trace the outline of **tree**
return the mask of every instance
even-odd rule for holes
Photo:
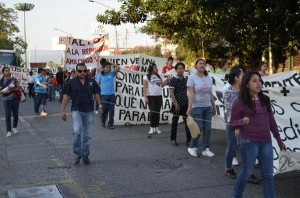
[[[114,24],[129,23],[137,23],[147,21],[147,23],[140,31],[154,36],[171,40],[174,44],[180,44],[185,48],[195,53],[197,57],[201,57],[202,45],[205,49],[206,54],[210,54],[211,58],[222,58],[234,56],[238,57],[241,61],[252,67],[257,66],[263,54],[268,50],[271,43],[273,53],[277,61],[284,60],[282,57],[282,49],[287,46],[290,41],[299,41],[300,29],[299,0],[237,0],[233,1],[223,0],[171,0],[167,1],[155,0],[121,0],[122,5],[119,11],[107,11],[102,15],[97,15],[97,20],[104,23]]]
[[[47,63],[47,67],[52,68],[56,65],[55,64],[53,61],[48,61]]]
[[[18,27],[13,23],[17,20],[17,16],[16,13],[13,9],[9,8],[6,8],[4,3],[0,3],[0,49],[4,49],[15,50],[18,55],[24,53],[24,48],[25,50],[26,45],[22,38],[14,35],[19,32],[19,31]]]
[[[132,49],[128,49],[124,51],[121,52],[121,54],[141,54],[155,56],[159,57],[160,56],[160,52],[161,46],[159,45],[154,46],[156,47],[143,46],[139,46],[135,47]]]

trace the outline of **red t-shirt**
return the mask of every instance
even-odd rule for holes
[[[174,67],[168,65],[164,66],[162,70],[162,74],[164,74],[173,69],[173,68]]]

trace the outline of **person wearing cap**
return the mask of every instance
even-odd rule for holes
[[[45,77],[44,79],[45,74],[45,70],[42,68],[38,68],[38,75],[36,75],[34,82],[35,91],[34,104],[34,110],[36,115],[47,116],[46,108],[47,94],[47,87]],[[41,113],[40,114],[39,109],[41,109]]]

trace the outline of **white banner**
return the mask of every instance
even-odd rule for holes
[[[103,58],[107,59],[107,61],[114,63],[121,66],[121,68],[125,68],[133,71],[137,71],[141,72],[146,73],[149,65],[151,64],[149,63],[156,63],[159,73],[163,72],[162,71],[162,69],[166,64],[166,58],[163,58],[150,56],[138,54],[131,54],[129,55],[119,55],[105,56],[101,56],[101,58]]]
[[[108,35],[97,38],[95,38],[91,40],[85,40],[81,39],[69,38],[66,45],[65,56],[65,67],[67,68],[71,68],[71,69],[75,68],[78,63],[85,63],[88,68],[94,68],[98,66],[99,59],[99,55],[104,52],[109,50],[108,45]]]
[[[283,72],[285,73],[280,73],[269,76],[263,78],[264,82],[264,92],[270,97],[272,105],[272,110],[277,123],[278,128],[281,138],[287,147],[287,151],[296,152],[300,152],[300,102],[299,98],[300,92],[300,75],[296,73],[292,72]],[[279,156],[280,150],[275,139],[272,137],[274,160],[274,173],[278,170],[279,162]]]

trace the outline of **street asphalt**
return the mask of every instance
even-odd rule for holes
[[[200,197],[207,198],[232,197],[232,191],[235,180],[225,177],[224,172],[224,153],[226,146],[225,130],[212,130],[211,139],[211,150],[217,155],[212,158],[202,156],[195,158],[189,155],[186,148],[184,126],[180,123],[177,140],[180,146],[172,146],[170,140],[170,125],[166,124],[161,126],[162,134],[148,138],[149,125],[129,126],[117,126],[112,130],[101,126],[100,118],[95,114],[92,137],[91,153],[90,157],[91,165],[81,164],[74,167],[73,163],[74,155],[72,151],[72,122],[69,114],[67,122],[63,122],[60,117],[60,102],[48,102],[48,117],[34,116],[32,99],[28,99],[25,103],[20,103],[20,119],[18,127],[19,133],[9,138],[5,138],[6,132],[3,106],[0,104],[0,198],[8,197],[8,191],[16,189],[39,187],[56,185],[63,198],[92,198],[105,197],[162,198],[173,197],[180,198],[184,197],[189,198]],[[300,197],[300,171],[275,176],[275,184],[277,197],[282,198]],[[247,184],[243,197],[256,198],[263,197],[262,185]],[[255,174],[260,178],[260,168],[255,168]],[[237,173],[240,167],[235,167]],[[18,197],[26,197],[21,195]]]

